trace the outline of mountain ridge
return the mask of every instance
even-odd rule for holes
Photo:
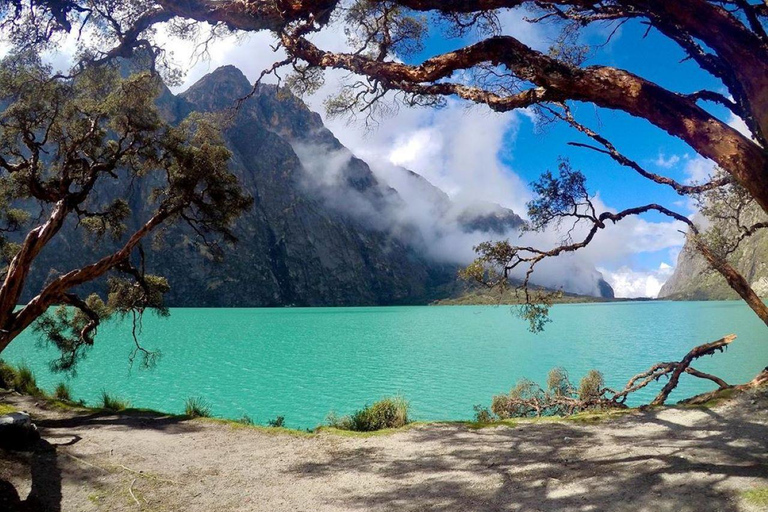
[[[216,263],[206,245],[201,245],[189,228],[182,225],[166,228],[158,250],[146,251],[146,271],[167,276],[172,287],[166,302],[172,306],[329,306],[423,304],[460,292],[455,273],[461,264],[429,255],[429,247],[442,228],[481,234],[489,238],[519,227],[523,221],[513,212],[498,205],[478,205],[476,211],[455,205],[447,195],[418,174],[403,168],[400,172],[421,184],[423,195],[436,197],[428,232],[404,216],[410,205],[397,190],[379,178],[366,163],[347,149],[323,123],[322,118],[291,93],[272,85],[253,86],[235,66],[224,66],[206,75],[184,92],[174,95],[165,87],[158,100],[158,108],[170,122],[179,122],[192,112],[229,112],[232,120],[224,131],[225,142],[232,153],[231,169],[254,199],[254,206],[237,221],[233,229],[240,242],[234,247],[225,247],[223,260]],[[102,246],[82,246],[76,225],[67,225],[61,237],[42,253],[27,287],[34,290],[53,275],[82,264],[111,243],[103,240]],[[134,184],[126,197],[135,213],[128,226],[134,228],[149,211],[148,203],[150,183],[142,182]],[[113,183],[96,190],[94,197],[105,199],[122,192]],[[88,284],[80,292],[98,291],[103,284]]]

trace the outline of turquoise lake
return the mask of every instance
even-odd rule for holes
[[[734,332],[739,337],[726,352],[696,361],[695,368],[714,373],[731,383],[747,382],[768,364],[768,330],[742,302],[655,302],[555,305],[544,334],[532,334],[507,306],[247,309],[172,309],[170,318],[145,317],[141,338],[145,347],[159,349],[163,355],[154,369],[131,368],[127,359],[133,345],[129,323],[110,322],[100,328],[96,344],[79,366],[76,378],[53,375],[46,369],[54,351],[40,348],[36,334],[29,332],[16,339],[2,356],[11,363],[26,363],[34,370],[43,389],[50,390],[63,379],[70,383],[74,397],[95,404],[103,390],[130,401],[133,406],[180,413],[188,396],[201,396],[211,404],[215,416],[237,418],[246,413],[259,424],[282,414],[290,428],[314,427],[324,422],[330,410],[343,415],[386,395],[400,394],[410,401],[414,418],[422,420],[470,419],[475,404],[489,404],[492,395],[506,391],[522,376],[544,383],[550,367],[564,366],[575,383],[590,368],[602,370],[610,386],[622,387],[628,378],[657,362],[678,360],[694,346]],[[714,388],[713,384],[684,375],[673,400]],[[650,401],[663,383],[634,394],[632,404]]]

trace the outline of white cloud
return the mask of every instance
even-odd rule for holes
[[[672,155],[668,157],[662,152],[659,152],[658,157],[654,161],[655,165],[663,168],[670,169],[674,167],[681,161],[681,157],[677,155]]]
[[[617,297],[628,298],[648,297],[653,298],[658,297],[659,292],[664,283],[672,274],[674,270],[672,266],[664,262],[662,262],[657,269],[649,271],[635,271],[625,265],[617,270],[613,271],[601,268],[600,270],[606,279],[613,288]]]
[[[530,196],[527,187],[513,170],[503,163],[501,156],[507,152],[515,139],[519,123],[519,114],[495,114],[481,108],[467,108],[455,101],[450,101],[447,107],[438,111],[422,111],[423,119],[410,119],[416,123],[409,126],[397,118],[392,120],[397,130],[385,130],[373,134],[365,142],[364,152],[371,153],[377,145],[380,152],[390,163],[408,168],[420,174],[460,202],[469,202],[481,199],[509,207],[519,213],[525,212],[525,204]]]
[[[701,156],[697,156],[687,160],[684,169],[687,184],[699,184],[709,182],[714,173],[716,168],[716,164],[713,161]]]
[[[194,43],[169,36],[165,26],[160,26],[158,34],[158,38],[165,49],[169,52],[172,62],[181,69],[187,71],[181,84],[171,90],[176,93],[186,89],[208,73],[224,65],[233,65],[237,67],[247,76],[250,81],[255,82],[263,70],[268,69],[274,63],[285,57],[284,51],[280,50],[276,52],[271,49],[277,43],[274,36],[271,32],[265,31],[242,35],[231,35],[215,41],[211,45],[206,58],[201,58]],[[270,83],[274,81],[274,77],[267,77],[264,82]]]

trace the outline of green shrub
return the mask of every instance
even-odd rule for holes
[[[491,423],[495,420],[495,416],[491,410],[487,407],[486,407],[479,404],[474,406],[475,416],[475,422],[483,424]]]
[[[285,417],[281,415],[282,416],[278,416],[274,419],[268,421],[267,424],[269,427],[273,427],[278,428],[284,427],[285,421]]]
[[[555,367],[548,372],[547,383],[548,392],[555,396],[571,396],[574,391],[573,387],[569,379],[568,373],[566,369],[562,367]]]
[[[108,394],[107,390],[103,390],[101,398],[101,408],[110,411],[118,412],[124,410],[130,406],[129,402],[124,400],[119,399]]]
[[[23,363],[16,368],[16,376],[14,386],[13,386],[15,390],[21,393],[31,395],[41,395],[41,390],[37,387],[36,379],[32,370]]]
[[[255,424],[253,420],[249,415],[245,414],[243,414],[240,419],[237,420],[237,422],[242,424],[251,426]]]
[[[64,382],[60,382],[56,387],[54,391],[54,398],[64,401],[72,401],[71,394],[71,390],[69,386]]]
[[[598,370],[591,370],[581,379],[578,389],[571,384],[566,370],[560,367],[556,367],[549,372],[547,379],[547,390],[543,389],[536,383],[528,379],[520,379],[508,394],[495,395],[492,399],[491,410],[494,415],[502,419],[547,416],[566,416],[589,410],[610,408],[611,404],[603,398],[606,392],[603,375]]]
[[[11,365],[0,359],[0,387],[7,389],[14,389],[15,384],[16,380],[16,369]]]
[[[210,404],[201,397],[189,397],[185,403],[185,415],[191,418],[206,417],[211,417],[212,413]]]
[[[537,416],[537,409],[530,404],[543,404],[546,399],[546,393],[534,382],[527,378],[523,378],[518,381],[513,389],[506,395],[497,395],[492,398],[491,411],[497,416],[502,419],[506,419],[516,417],[522,417]]]
[[[326,422],[328,426],[342,430],[352,430],[353,426],[351,416],[339,416],[334,412],[332,412],[327,415]]]
[[[338,418],[333,414],[329,416],[329,424],[336,428],[361,432],[367,432],[385,429],[402,427],[409,423],[408,413],[409,409],[409,403],[401,397],[391,397],[380,400],[369,406],[368,405],[349,416]]]

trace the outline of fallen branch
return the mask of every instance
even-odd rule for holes
[[[716,341],[695,347],[684,356],[681,361],[657,363],[647,370],[632,377],[621,391],[616,391],[603,386],[602,375],[598,372],[590,372],[591,376],[585,379],[578,390],[571,384],[564,369],[554,369],[550,374],[547,391],[534,382],[524,379],[507,395],[495,396],[491,408],[494,414],[502,418],[559,415],[571,415],[582,411],[618,408],[627,408],[626,401],[629,395],[664,377],[669,379],[650,405],[663,405],[672,391],[678,386],[680,376],[684,373],[716,383],[720,390],[732,387],[719,377],[700,371],[690,366],[695,359],[723,350],[736,339],[736,335],[728,335]],[[747,386],[756,386],[768,381],[768,368],[754,380]]]
[[[680,375],[688,369],[693,360],[706,355],[712,355],[718,351],[724,351],[726,347],[736,339],[736,335],[729,335],[714,342],[696,347],[689,352],[676,366],[667,383],[651,403],[651,405],[663,405],[671,392],[678,384]],[[700,372],[693,371],[697,373],[688,372],[698,377]],[[709,378],[710,376],[704,377]]]

